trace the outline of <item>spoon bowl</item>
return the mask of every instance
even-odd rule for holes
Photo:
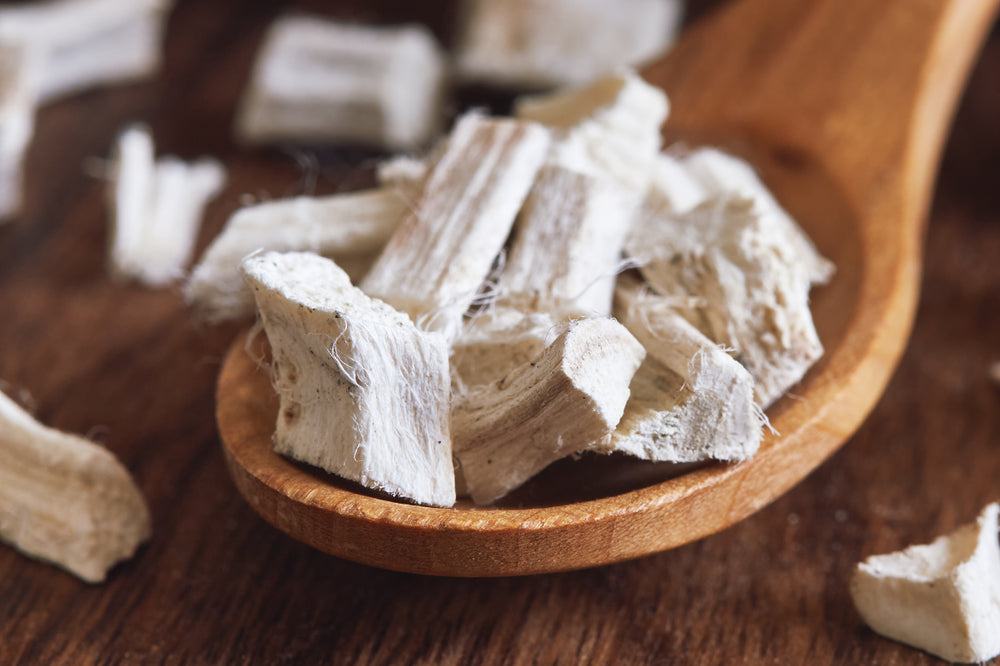
[[[742,463],[689,466],[642,463],[624,459],[563,461],[493,508],[462,503],[447,509],[407,505],[275,454],[271,445],[278,402],[256,352],[242,335],[229,350],[217,387],[217,417],[229,469],[239,491],[260,515],[295,538],[336,556],[388,569],[451,576],[505,576],[560,571],[607,564],[665,550],[707,536],[745,518],[788,490],[844,443],[873,409],[905,347],[917,302],[923,226],[942,143],[962,85],[1000,0],[814,0],[739,0],[690,29],[667,57],[644,68],[644,77],[667,91],[673,106],[666,139],[721,146],[750,160],[779,200],[839,269],[832,282],[812,293],[814,319],[827,353],[795,388],[767,411],[776,434],[767,434],[756,457]]]

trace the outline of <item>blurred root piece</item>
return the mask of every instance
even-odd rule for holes
[[[456,63],[458,74],[462,79],[504,86],[538,88],[586,82],[622,66],[635,65],[650,59],[670,47],[679,32],[683,10],[683,0],[465,0]]]
[[[310,253],[270,253],[249,256],[241,266],[253,291],[272,352],[274,385],[280,399],[274,442],[276,451],[372,488],[424,504],[450,506],[455,502],[455,485],[449,425],[449,389],[448,347],[442,335],[419,331],[405,315],[353,288],[346,274],[331,261]]]
[[[917,545],[898,552],[870,557],[857,565],[851,583],[851,596],[858,611],[869,626],[880,634],[931,653],[949,661],[963,663],[984,662],[1000,654],[1000,547],[998,541],[998,505],[994,503],[984,508],[976,522],[963,527],[926,545]]]
[[[272,26],[261,49],[237,119],[236,136],[249,143],[292,141],[333,141],[366,143],[394,150],[413,149],[427,144],[439,130],[446,67],[440,50],[430,32],[422,26],[372,27],[337,23],[309,16],[292,15],[279,18]]]
[[[694,462],[709,459],[733,461],[747,459],[757,452],[762,436],[763,418],[754,401],[753,379],[746,369],[677,313],[668,299],[646,292],[638,279],[623,275],[616,290],[616,315],[645,347],[648,356],[632,380],[630,398],[621,421],[606,443],[606,452],[618,451],[651,461]]]
[[[219,162],[211,158],[202,158],[191,163],[169,156],[156,160],[153,139],[147,127],[134,126],[125,130],[118,138],[112,155],[108,187],[110,218],[109,268],[113,276],[122,279],[133,279],[150,286],[162,286],[180,278],[191,256],[201,223],[204,207],[222,188],[226,179],[225,170]]]
[[[29,49],[37,60],[36,74],[39,99],[43,102],[100,86],[126,82],[151,77],[159,70],[162,59],[162,38],[167,15],[172,4],[171,0],[51,0],[47,2],[25,3],[0,7],[0,44],[19,44]]]
[[[808,305],[812,265],[804,260],[795,243],[796,237],[775,211],[761,208],[748,198],[724,196],[713,198],[682,216],[661,215],[647,209],[637,220],[626,246],[628,255],[640,266],[640,270],[655,292],[674,301],[676,310],[713,342],[734,350],[736,359],[748,369],[756,382],[756,399],[765,409],[799,380],[823,352]]]
[[[613,183],[557,166],[546,166],[541,169],[534,185],[517,218],[513,246],[499,279],[499,303],[528,312],[555,311],[583,316],[606,316],[610,314],[615,279],[621,260],[622,248],[631,224],[637,199]]]
[[[132,556],[140,544],[149,539],[151,532],[150,514],[144,499],[125,467],[106,449],[81,437],[43,426],[5,395],[0,394],[0,540],[10,543],[29,556],[52,562],[88,582],[102,582],[113,565]]]
[[[32,63],[25,48],[0,44],[0,224],[18,213],[22,202],[23,162],[33,132],[35,98],[31,72]]]
[[[362,276],[394,231],[407,209],[407,199],[394,188],[382,187],[368,190],[317,197],[299,197],[270,201],[242,208],[231,216],[222,231],[210,244],[193,270],[185,289],[185,296],[209,321],[219,321],[249,314],[253,308],[253,297],[241,278],[240,262],[254,251],[308,251],[332,258],[354,278]],[[349,271],[344,262],[355,263]]]
[[[523,97],[516,101],[514,112],[518,118],[535,121],[551,128],[554,136],[553,147],[546,162],[615,182],[626,191],[644,195],[649,185],[652,170],[661,146],[661,127],[669,114],[669,102],[663,91],[649,84],[633,71],[625,70],[601,78],[581,86],[561,90],[548,94]]]
[[[657,156],[652,166],[649,188],[646,194],[644,205],[662,215],[679,215],[684,214],[703,203],[709,196],[707,191],[687,169],[680,159],[669,153],[664,152]]]
[[[509,119],[493,119],[469,113],[460,119],[447,141],[447,148],[427,176],[420,196],[405,216],[361,285],[364,291],[411,315],[423,327],[442,332],[452,342],[461,330],[463,316],[469,308],[501,249],[550,146],[550,134],[538,124]]]
[[[455,455],[468,492],[477,504],[488,504],[515,489],[555,460],[594,446],[618,424],[629,396],[629,383],[644,357],[643,348],[623,326],[610,319],[585,319],[570,322],[565,331],[534,360],[520,366],[492,384],[476,387],[456,401],[452,415],[452,427]]]

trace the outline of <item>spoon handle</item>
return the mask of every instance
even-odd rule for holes
[[[928,205],[940,151],[965,79],[1000,4],[1000,0],[738,0],[693,26],[668,57],[645,70],[647,78],[665,89],[674,105],[670,127],[720,128],[729,136],[750,137],[783,153],[786,158],[811,157],[821,162],[857,210],[873,212],[904,203],[904,222],[912,226],[918,239]]]

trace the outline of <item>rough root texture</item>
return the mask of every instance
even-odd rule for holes
[[[617,314],[626,326],[646,348],[648,356],[632,380],[630,398],[621,421],[607,441],[606,452],[618,451],[652,461],[694,462],[708,459],[727,460],[744,460],[756,453],[763,434],[764,417],[754,400],[753,380],[747,370],[677,313],[669,300],[643,291],[638,280],[622,278],[617,291]]]
[[[532,361],[516,368],[492,384],[473,388],[456,403],[452,417],[456,456],[467,490],[476,503],[485,504],[494,501],[520,485],[552,462],[569,454],[596,446],[619,422],[629,395],[629,383],[645,355],[643,348],[625,328],[612,319],[587,319],[571,322],[565,332]]]
[[[408,313],[429,330],[442,331],[451,341],[458,335],[465,314],[504,244],[516,216],[532,185],[550,144],[549,133],[537,124],[507,119],[491,119],[469,113],[459,121],[448,141],[446,150],[427,177],[426,183],[414,209],[407,214],[361,285],[365,292],[377,297]]]
[[[419,331],[405,315],[351,286],[348,276],[334,262],[310,253],[271,253],[249,256],[242,268],[254,295],[272,349],[275,388],[281,400],[274,439],[276,451],[376,489],[423,504],[449,506],[456,501],[449,425],[450,387],[447,344],[441,335]]]
[[[773,211],[752,200],[736,196],[722,196],[710,200],[682,216],[663,216],[653,212],[644,217],[628,242],[626,251],[639,265],[643,275],[656,292],[677,302],[677,311],[713,341],[734,350],[739,361],[750,371],[757,383],[757,399],[765,408],[801,379],[808,368],[822,355],[823,349],[813,324],[808,299],[812,275],[781,218]]]

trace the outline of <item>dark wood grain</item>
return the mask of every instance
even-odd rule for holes
[[[105,155],[115,132],[130,119],[150,121],[161,149],[187,156],[215,153],[230,167],[231,183],[209,210],[202,247],[246,193],[296,194],[309,182],[289,151],[244,151],[230,143],[231,114],[262,30],[283,4],[201,0],[181,3],[171,20],[167,46],[168,67],[155,82],[80,95],[43,109],[29,158],[27,204],[22,218],[0,229],[0,376],[14,392],[28,390],[43,422],[102,440],[130,468],[153,509],[154,537],[135,559],[113,571],[108,583],[96,587],[0,546],[0,664],[175,663],[707,664],[730,663],[937,663],[934,659],[873,635],[852,609],[846,588],[850,569],[860,557],[928,539],[972,518],[982,505],[1000,496],[1000,388],[989,380],[989,364],[1000,360],[1000,246],[1000,39],[995,32],[977,66],[948,144],[928,229],[920,306],[911,344],[886,394],[860,431],[844,448],[791,492],[744,522],[703,541],[641,560],[573,573],[489,580],[432,578],[378,570],[332,558],[288,538],[259,519],[242,501],[228,478],[213,419],[213,389],[222,354],[240,326],[207,327],[192,320],[176,290],[154,291],[109,282],[104,271],[105,216],[101,183],[83,174],[86,158]],[[450,3],[383,2],[302,3],[329,14],[381,21],[426,18],[444,40],[450,39]],[[318,150],[317,191],[353,188],[368,181],[371,150]],[[467,90],[462,99],[503,100]],[[712,3],[693,3],[697,15]]]

